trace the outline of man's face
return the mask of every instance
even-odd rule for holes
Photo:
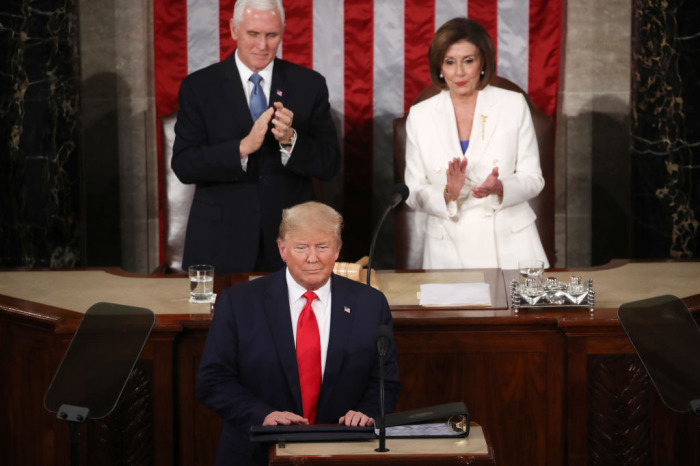
[[[325,284],[330,277],[335,263],[339,255],[340,248],[334,234],[313,228],[289,232],[283,240],[278,240],[278,245],[281,257],[286,262],[289,272],[297,283],[306,289],[312,291],[316,290]]]
[[[235,27],[233,19],[230,20],[230,28],[233,39],[237,41],[239,59],[252,71],[257,72],[265,68],[275,57],[282,38],[282,24],[277,9],[262,11],[250,8],[246,8],[243,13],[240,27]]]

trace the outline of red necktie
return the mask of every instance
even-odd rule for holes
[[[304,417],[308,419],[310,424],[315,423],[317,404],[321,383],[321,357],[320,338],[318,324],[312,308],[312,302],[318,297],[314,292],[308,291],[303,295],[307,300],[298,320],[296,347]]]

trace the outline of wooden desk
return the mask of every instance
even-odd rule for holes
[[[465,401],[474,420],[487,428],[500,465],[656,464],[675,465],[700,464],[700,442],[695,418],[670,412],[660,402],[617,319],[616,308],[625,302],[663,294],[679,295],[694,312],[700,309],[700,262],[659,262],[651,263],[616,263],[606,267],[575,271],[576,275],[595,279],[596,310],[546,310],[513,312],[507,305],[478,309],[432,309],[400,301],[416,291],[393,288],[406,282],[399,273],[379,272],[379,285],[386,287],[392,311],[402,387],[398,409],[405,410],[454,401]],[[107,458],[116,457],[126,463],[212,465],[222,421],[195,400],[195,376],[211,317],[207,306],[187,304],[188,283],[185,277],[158,278],[105,271],[9,272],[0,272],[0,384],[0,464],[41,465],[68,464],[68,428],[43,409],[43,396],[84,312],[93,302],[108,301],[149,307],[158,314],[156,324],[117,410],[107,419],[89,422],[83,429],[83,464],[110,464]],[[217,290],[246,276],[217,277]],[[547,274],[568,277],[570,270]],[[511,271],[501,277],[505,287]]]
[[[387,439],[386,446],[390,451],[382,453],[374,451],[378,446],[378,440],[355,442],[289,443],[283,446],[275,445],[271,447],[270,458],[270,465],[308,464],[369,466],[378,465],[459,465],[465,464],[476,465],[496,465],[493,451],[481,426],[472,425],[469,437],[457,439]]]

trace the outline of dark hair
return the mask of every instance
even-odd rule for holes
[[[495,74],[495,49],[491,38],[485,28],[475,20],[461,17],[457,17],[446,22],[437,31],[431,43],[428,54],[430,74],[433,84],[442,89],[448,89],[444,79],[440,77],[442,64],[449,47],[455,43],[465,40],[475,45],[479,51],[484,73],[480,78],[479,89],[483,89],[492,79]]]

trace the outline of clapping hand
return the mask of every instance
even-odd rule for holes
[[[449,162],[446,174],[447,178],[447,186],[446,184],[447,194],[450,199],[456,199],[465,183],[466,177],[466,170],[468,162],[465,156],[464,158],[455,157]]]
[[[240,154],[241,160],[254,152],[256,152],[262,145],[270,122],[274,113],[274,108],[269,108],[261,114],[255,122],[251,130],[247,136],[241,140],[239,147]]]
[[[503,195],[503,187],[502,183],[499,178],[499,171],[498,167],[494,167],[492,171],[481,186],[472,188],[472,193],[474,197],[480,199],[485,197],[491,194],[496,194],[500,197],[504,196]]]
[[[289,109],[284,107],[284,106],[280,101],[274,103],[275,112],[272,121],[273,126],[271,131],[277,141],[283,144],[289,143],[295,131],[292,129],[293,117],[294,117],[293,112]]]

